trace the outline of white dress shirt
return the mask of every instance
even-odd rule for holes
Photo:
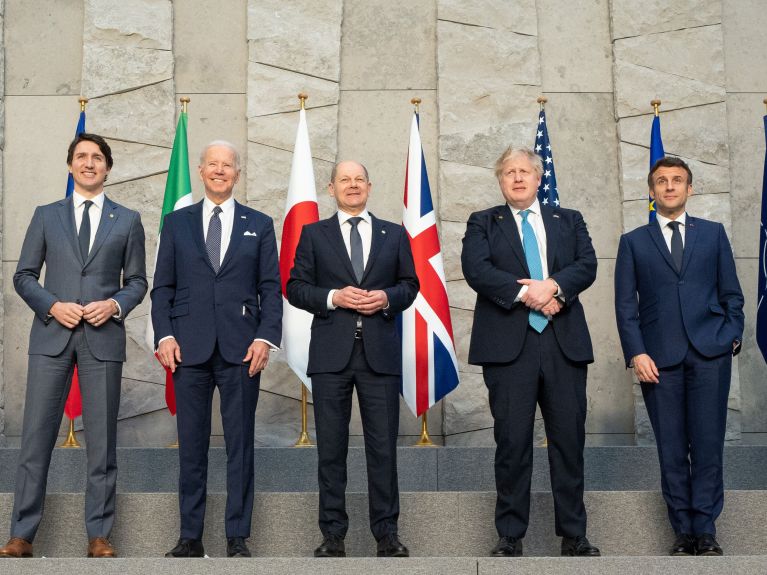
[[[663,216],[656,212],[656,217],[669,252],[671,252],[671,241],[673,230],[668,224],[673,221],[679,222],[680,224],[679,229],[682,241],[682,245],[684,248],[685,241],[686,219],[686,212],[683,212],[676,220],[672,220]]]
[[[361,237],[363,250],[363,268],[366,267],[371,247],[372,237],[372,221],[369,213],[366,209],[356,216],[362,218],[357,227]],[[337,214],[342,235],[347,253],[351,260],[351,233],[352,225],[347,221],[354,216],[343,211],[339,210]],[[336,309],[332,302],[333,296],[337,290],[333,289],[328,293],[327,304],[328,311]]]
[[[218,205],[223,211],[218,215],[221,222],[221,249],[219,263],[222,263],[230,242],[233,228],[234,214],[235,205],[233,196]],[[207,240],[208,227],[216,204],[206,196],[203,201],[203,212],[202,216],[204,239]]]
[[[541,214],[541,208],[537,197],[533,203],[526,209],[530,212],[527,217],[527,221],[532,227],[536,237],[540,257],[543,276],[541,279],[545,280],[549,277],[547,259],[546,232]],[[522,218],[521,213],[525,209],[517,209],[509,206],[514,217],[520,239],[524,246],[522,227]],[[517,295],[515,302],[519,302],[528,289],[528,285],[523,285]],[[555,296],[561,296],[561,289],[558,290]]]

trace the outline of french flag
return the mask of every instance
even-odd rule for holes
[[[458,385],[459,381],[458,370],[440,243],[419,130],[419,116],[416,110],[412,120],[406,174],[404,197],[403,224],[407,231],[420,284],[420,290],[415,301],[401,316],[402,350],[402,395],[412,412],[417,416],[421,415]]]

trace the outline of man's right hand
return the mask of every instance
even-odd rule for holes
[[[640,382],[655,383],[659,383],[659,372],[652,358],[647,354],[639,354],[634,357],[632,361],[634,372]]]
[[[177,366],[181,361],[181,352],[180,347],[174,337],[170,337],[161,341],[158,347],[157,354],[163,366],[170,369],[173,374]]]
[[[340,307],[355,310],[361,301],[368,297],[368,291],[352,286],[348,286],[341,289],[336,290],[332,298],[332,302],[335,307]]]
[[[71,329],[75,328],[79,323],[83,316],[83,306],[72,302],[64,302],[58,301],[50,308],[49,313],[53,318],[66,328]]]

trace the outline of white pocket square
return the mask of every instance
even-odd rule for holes
[[[256,232],[246,231],[244,232],[244,236],[257,236],[257,234]]]

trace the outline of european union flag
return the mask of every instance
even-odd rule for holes
[[[85,124],[86,118],[85,111],[81,110],[78,121],[76,129],[75,137],[84,132],[85,132]],[[74,190],[74,182],[73,177],[71,173],[69,173],[68,176],[65,198],[71,196]]]
[[[759,258],[758,279],[756,331],[757,343],[766,362],[767,360],[767,300],[767,256],[767,149],[765,152],[765,162],[763,176],[763,184],[761,208],[761,216],[759,240]],[[764,123],[766,141],[767,143],[767,114],[763,119]]]
[[[542,205],[560,206],[553,160],[552,148],[550,144],[546,122],[545,109],[541,106],[536,134],[534,150],[543,159],[544,171],[541,178],[541,182],[537,193],[539,201]]]
[[[660,117],[656,114],[653,119],[651,131],[650,152],[650,169],[654,165],[656,161],[664,157],[665,154],[661,137]],[[656,217],[656,213],[654,200],[648,197],[649,209],[649,222],[655,221]]]

